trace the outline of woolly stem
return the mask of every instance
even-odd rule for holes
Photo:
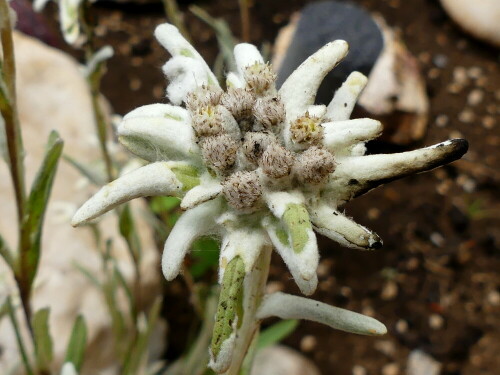
[[[231,364],[229,368],[223,375],[239,375],[246,356],[253,341],[260,329],[260,320],[255,317],[262,300],[264,294],[268,276],[272,249],[270,246],[265,246],[262,250],[260,255],[255,264],[254,268],[249,275],[245,278],[243,308],[244,314],[242,324],[238,330],[236,340],[234,344],[233,356]]]

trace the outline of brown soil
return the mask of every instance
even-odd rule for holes
[[[387,325],[389,332],[384,338],[370,338],[333,331],[316,324],[304,322],[285,343],[302,351],[320,366],[323,374],[349,375],[355,365],[364,367],[368,374],[390,374],[388,364],[397,364],[403,374],[409,352],[419,347],[444,364],[442,374],[495,374],[500,366],[500,288],[498,272],[500,268],[499,161],[499,119],[500,81],[498,51],[468,36],[450,21],[436,0],[373,0],[355,2],[383,15],[390,26],[398,28],[410,51],[420,60],[431,104],[429,128],[425,137],[417,146],[427,145],[457,136],[469,139],[470,150],[463,160],[446,167],[389,184],[358,199],[347,206],[347,213],[374,230],[384,239],[384,247],[376,252],[358,252],[342,248],[322,238],[320,286],[313,297],[331,304],[372,315]],[[103,91],[118,114],[124,114],[137,106],[161,100],[165,84],[160,68],[168,56],[152,37],[155,26],[165,20],[161,3],[145,5],[99,2],[95,5],[100,24],[99,32],[102,42],[111,44],[116,51],[104,80]],[[255,43],[273,42],[280,27],[286,25],[291,14],[308,2],[301,0],[275,0],[271,1],[254,1],[251,11],[251,41]],[[173,296],[167,309],[172,335],[167,356],[171,358],[180,353],[192,311],[182,292],[182,297]],[[218,47],[213,32],[189,12],[186,19],[195,45],[211,64],[215,58]],[[196,3],[214,16],[224,17],[237,37],[241,33],[237,0],[207,0]],[[275,285],[293,293],[297,290],[281,260],[275,257],[271,277]],[[471,90],[479,90],[484,94],[481,102],[473,107],[466,102]],[[462,72],[467,76],[463,87],[451,85]],[[174,291],[184,287],[180,280],[172,284]],[[181,1],[181,8],[186,11],[187,1]]]

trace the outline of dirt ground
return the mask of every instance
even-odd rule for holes
[[[500,84],[499,51],[470,37],[450,21],[436,0],[373,0],[354,2],[382,15],[390,26],[398,28],[409,49],[420,61],[430,100],[429,126],[425,138],[411,147],[428,145],[453,137],[465,137],[471,144],[464,160],[428,173],[407,178],[380,188],[350,203],[346,208],[349,215],[377,232],[384,240],[384,248],[375,252],[359,252],[342,248],[325,239],[321,239],[320,285],[313,297],[328,303],[374,316],[387,325],[389,332],[384,338],[370,338],[333,331],[317,324],[304,322],[284,343],[301,351],[315,362],[325,374],[377,374],[391,375],[404,372],[408,354],[414,349],[421,349],[442,363],[442,375],[473,375],[498,373],[500,366],[500,208],[498,189],[500,182],[500,115]],[[111,44],[116,51],[104,80],[103,91],[117,113],[124,114],[137,106],[161,100],[165,84],[160,68],[168,56],[152,38],[154,27],[165,20],[162,5],[158,3],[139,4],[112,2],[98,2],[95,7],[100,26],[98,32],[103,44]],[[273,42],[280,27],[285,26],[291,14],[301,8],[308,1],[290,0],[254,1],[251,10],[251,38],[254,43]],[[191,309],[184,298],[172,296],[172,309],[167,309],[172,335],[167,356],[171,358],[179,354],[183,343],[180,338],[188,325]],[[189,12],[186,19],[194,44],[211,64],[218,50],[214,32]],[[237,0],[205,0],[196,3],[214,16],[224,18],[237,36],[241,35]],[[276,256],[273,261],[271,280],[273,288],[281,288],[294,293],[298,292],[281,260]],[[173,283],[176,290],[184,289],[181,280]],[[182,11],[194,2],[180,1]],[[391,151],[391,145],[379,146],[380,151]]]

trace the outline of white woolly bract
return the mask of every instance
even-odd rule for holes
[[[238,76],[237,74],[233,72],[229,72],[226,77],[226,84],[228,88],[244,88],[245,84],[243,78]]]
[[[307,112],[310,116],[315,117],[322,119],[326,113],[326,106],[324,105],[311,105],[307,107]]]
[[[263,221],[263,226],[266,230],[273,245],[278,253],[282,258],[300,290],[305,295],[310,295],[316,290],[318,279],[316,273],[319,261],[319,255],[317,247],[316,238],[313,232],[308,233],[309,237],[309,241],[301,253],[295,253],[291,247],[287,244],[283,243],[283,239],[278,237],[278,230],[284,230],[278,224],[266,217]]]
[[[304,204],[304,197],[301,192],[296,190],[294,191],[266,191],[263,195],[267,205],[276,218],[281,219],[286,209],[289,204]]]
[[[195,207],[200,204],[213,199],[218,196],[221,192],[222,188],[220,184],[217,180],[210,179],[208,182],[203,182],[199,185],[193,188],[187,192],[182,200],[180,205],[183,210],[187,210]]]
[[[349,156],[336,158],[337,165],[335,171],[331,174],[323,197],[336,205],[346,202],[386,182],[416,173],[430,170],[457,158],[456,156],[467,151],[467,141],[459,139],[454,139],[433,146],[406,152],[390,154],[379,154],[363,156]]]
[[[206,75],[206,82],[198,82],[199,86],[205,83],[209,83],[211,85],[219,86],[216,78],[203,58],[196,50],[181,34],[175,26],[165,23],[156,27],[155,32],[155,36],[162,46],[172,55],[173,59],[180,56],[187,57],[194,60],[200,64],[197,66],[203,67]]]
[[[177,179],[171,168],[173,164],[169,162],[157,162],[142,167],[122,176],[103,187],[76,212],[72,220],[72,225],[75,226],[84,224],[123,203],[139,197],[153,196],[158,195],[180,195],[184,185]]]
[[[165,278],[169,281],[175,278],[179,273],[184,258],[190,249],[193,242],[198,238],[204,235],[210,234],[214,231],[215,219],[220,213],[221,205],[219,200],[216,199],[199,205],[187,211],[179,218],[166,241],[162,257],[162,270]]]
[[[78,375],[78,373],[75,368],[72,362],[68,362],[64,363],[61,369],[60,375]]]
[[[189,114],[187,110],[179,106],[170,105],[170,104],[157,103],[155,104],[145,105],[137,108],[133,110],[124,116],[122,120],[128,120],[134,118],[164,118],[172,120],[179,121],[189,124],[191,120]]]
[[[282,319],[302,319],[309,320],[330,326],[332,328],[352,333],[375,336],[387,334],[385,325],[373,318],[347,310],[331,306],[321,302],[302,297],[276,292],[265,297],[257,313],[257,318],[262,319],[270,317],[278,317]]]
[[[106,45],[93,54],[91,58],[88,61],[86,65],[83,70],[84,76],[89,77],[93,73],[94,73],[100,64],[109,59],[114,55],[114,51],[112,47],[108,45]]]
[[[244,82],[244,71],[247,67],[252,65],[256,63],[264,63],[263,58],[259,51],[254,45],[246,43],[239,43],[234,48],[234,55],[238,72],[237,73],[238,79],[242,82]]]
[[[196,162],[200,162],[200,149],[196,143],[195,136],[193,129],[189,124],[166,117],[147,116],[143,117],[133,115],[130,117],[125,117],[118,127],[117,133],[122,143],[133,153],[149,161],[168,160],[192,160]]]
[[[337,90],[327,108],[326,117],[329,121],[340,121],[349,119],[358,98],[367,83],[367,77],[359,72],[352,72],[348,77],[341,87]]]
[[[60,25],[63,36],[65,40],[68,44],[74,44],[76,45],[83,41],[82,39],[81,30],[79,19],[80,15],[80,11],[79,9],[83,1],[84,0],[59,0],[59,11]]]
[[[379,121],[367,118],[359,119],[323,123],[323,143],[326,149],[338,154],[344,149],[352,146],[360,142],[366,142],[375,138],[381,134],[383,129],[382,125]]]
[[[355,222],[338,211],[331,208],[326,205],[320,205],[309,210],[312,224],[317,232],[347,247],[364,250],[380,248],[382,246],[382,242],[378,235],[361,225]]]
[[[224,373],[229,367],[231,363],[232,359],[233,351],[236,338],[236,334],[234,330],[229,337],[229,338],[222,342],[219,352],[216,358],[209,347],[209,356],[210,360],[208,365],[215,373],[220,374]],[[237,316],[235,320],[237,322]]]
[[[245,272],[249,273],[252,269],[263,247],[269,244],[268,236],[264,231],[256,228],[244,228],[246,227],[227,231],[222,240],[221,249],[219,260],[219,282],[222,282],[225,269],[232,259],[239,255],[242,259],[245,267]]]
[[[305,61],[288,77],[279,90],[279,94],[285,106],[288,122],[299,116],[304,114],[308,107],[314,103],[317,91],[326,74],[334,68],[347,53],[348,49],[347,43],[342,40],[337,40],[326,45],[312,55]]]
[[[199,86],[209,84],[209,76],[205,68],[205,64],[189,57],[182,56],[178,56],[169,60],[163,67],[163,71],[169,80],[169,84],[167,88],[167,95],[170,101],[175,105],[179,105],[186,99],[187,95]]]

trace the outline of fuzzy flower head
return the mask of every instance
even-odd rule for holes
[[[156,37],[173,57],[162,67],[169,81],[167,96],[171,104],[153,104],[138,108],[126,115],[118,129],[119,139],[130,151],[151,163],[121,177],[104,187],[80,208],[73,218],[73,225],[85,224],[120,204],[137,197],[164,195],[180,197],[185,212],[177,222],[165,244],[162,262],[163,273],[168,280],[175,278],[194,240],[201,236],[212,235],[222,238],[219,268],[221,281],[228,264],[236,257],[242,259],[245,273],[251,271],[262,247],[272,245],[283,259],[300,289],[307,296],[317,287],[318,250],[315,231],[347,247],[369,250],[383,246],[379,236],[345,215],[342,208],[348,201],[382,184],[411,174],[429,170],[460,158],[467,151],[467,141],[456,139],[414,151],[385,155],[365,155],[365,143],[381,135],[382,127],[378,121],[366,118],[349,120],[357,98],[368,81],[361,73],[353,72],[337,91],[328,105],[314,105],[316,92],[326,74],[336,66],[348,52],[347,42],[339,40],[327,44],[298,67],[277,91],[275,84],[276,74],[252,44],[238,44],[234,50],[237,71],[228,73],[225,92],[202,57],[181,35],[173,25],[163,24],[156,29]]]

